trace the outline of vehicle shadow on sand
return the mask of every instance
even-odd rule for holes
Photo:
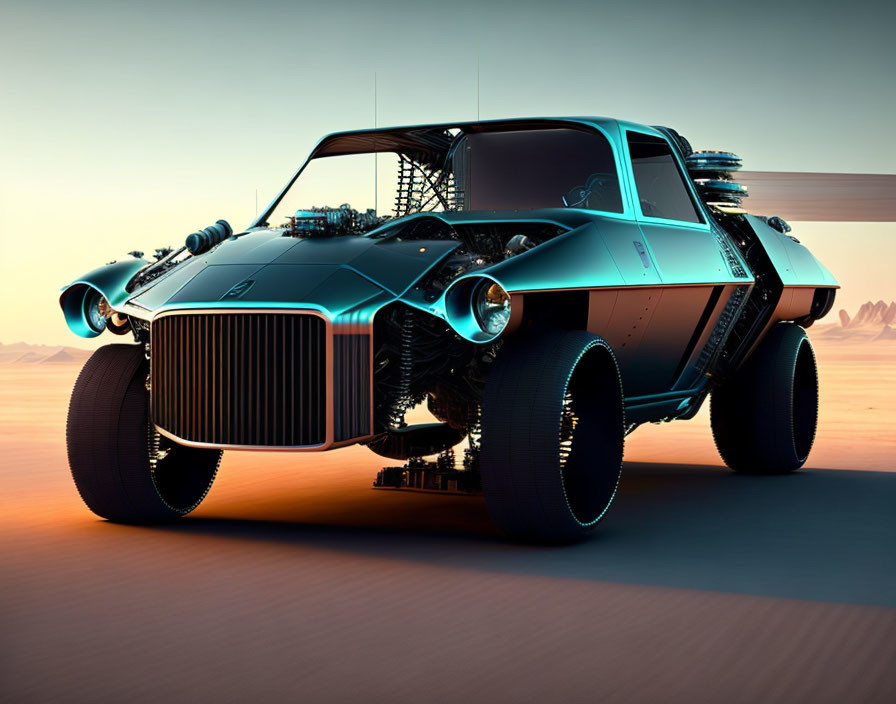
[[[268,517],[194,517],[161,529],[194,536],[222,537],[308,547],[464,569],[718,591],[896,607],[896,473],[807,469],[792,475],[772,477],[741,476],[720,468],[669,464],[627,463],[615,504],[592,538],[575,546],[537,547],[506,542],[491,525],[482,499],[385,492],[354,492],[344,499],[334,495],[324,511],[294,495],[287,514],[278,510]]]

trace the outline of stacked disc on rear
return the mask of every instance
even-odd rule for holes
[[[701,197],[707,204],[724,212],[737,213],[744,212],[741,206],[742,199],[748,196],[746,187],[732,180],[731,174],[742,167],[741,157],[729,152],[715,151],[701,151],[690,154],[685,160],[689,173],[694,182]]]

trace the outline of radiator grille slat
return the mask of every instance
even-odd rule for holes
[[[154,423],[179,438],[192,442],[226,445],[289,447],[321,445],[326,442],[327,399],[326,394],[326,323],[317,315],[288,313],[203,312],[162,316],[152,323],[152,357],[151,398]]]
[[[337,440],[359,437],[369,433],[371,421],[370,387],[371,381],[370,336],[361,334],[342,334],[334,336],[334,432]]]

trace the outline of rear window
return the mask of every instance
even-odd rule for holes
[[[696,223],[703,222],[685,184],[683,176],[673,156],[671,148],[664,139],[636,132],[628,131],[627,137],[637,191],[642,213],[646,216]]]
[[[619,213],[623,211],[613,151],[607,139],[599,132],[563,128],[468,134],[454,154],[454,169],[456,181],[464,194],[465,210],[509,210],[576,207]]]

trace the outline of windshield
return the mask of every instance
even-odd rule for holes
[[[283,225],[295,217],[305,218],[351,208],[353,221],[369,223],[371,227],[393,218],[420,212],[511,210],[574,207],[618,213],[623,211],[614,155],[607,139],[598,132],[567,127],[468,133],[445,130],[441,144],[433,140],[428,149],[322,156],[311,160],[267,220],[271,225]]]

